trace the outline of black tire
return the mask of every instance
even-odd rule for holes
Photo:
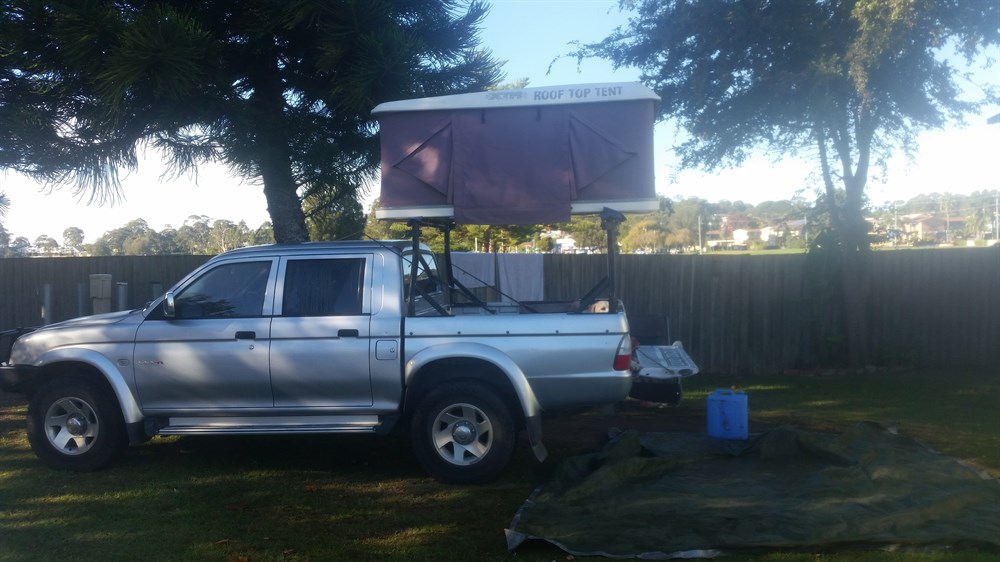
[[[35,393],[29,404],[27,424],[27,434],[32,450],[45,464],[54,469],[84,472],[99,470],[112,462],[127,447],[127,437],[123,418],[114,395],[106,387],[79,377],[59,377],[47,383]]]
[[[506,405],[488,385],[469,381],[449,384],[433,389],[416,408],[411,427],[411,440],[416,459],[427,472],[437,479],[445,482],[469,484],[484,483],[494,480],[508,464],[512,456],[516,439],[516,433],[511,413]]]

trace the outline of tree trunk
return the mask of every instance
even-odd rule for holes
[[[251,104],[255,120],[253,148],[255,160],[259,168],[264,185],[264,192],[273,228],[276,243],[296,243],[310,241],[302,205],[297,192],[298,186],[292,173],[292,155],[286,130],[287,124],[284,117],[285,103],[281,78],[277,68],[277,60],[269,53],[262,55],[257,73],[250,78],[253,88]]]
[[[854,367],[862,367],[870,363],[870,259],[870,241],[868,235],[868,224],[863,214],[864,199],[863,194],[867,180],[869,152],[869,142],[861,142],[861,133],[859,133],[859,144],[858,169],[852,174],[844,177],[845,195],[843,214],[842,251],[844,255],[842,266],[843,291],[849,359],[849,364]]]
[[[291,173],[290,160],[269,152],[259,160],[264,187],[264,192],[267,203],[267,209],[272,221],[275,242],[280,243],[296,243],[309,241],[309,235],[306,227],[304,214],[297,192],[297,188]]]
[[[842,335],[846,344],[847,364],[854,367],[862,367],[868,364],[871,358],[870,333],[870,272],[868,226],[863,213],[863,194],[867,179],[868,142],[862,143],[857,171],[851,171],[849,159],[849,148],[842,146],[834,147],[843,167],[841,171],[844,188],[844,201],[842,205],[838,203],[827,150],[827,136],[820,125],[817,129],[817,139],[832,231],[823,247],[817,247],[816,251],[829,252],[837,257],[833,262],[841,269],[835,277],[839,282],[839,297],[842,309],[843,321],[841,325]]]
[[[483,232],[483,252],[490,253],[494,252],[493,245],[493,226],[488,226]]]
[[[841,266],[845,328],[848,347],[848,364],[853,367],[862,367],[870,363],[871,354],[870,333],[870,253],[845,247]]]

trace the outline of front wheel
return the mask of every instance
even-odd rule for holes
[[[513,453],[516,435],[512,418],[507,407],[488,386],[472,381],[436,388],[418,406],[411,429],[411,438],[415,456],[425,470],[439,480],[456,483],[482,483],[494,480],[507,465]]]
[[[45,464],[57,470],[94,471],[108,465],[126,446],[127,438],[122,417],[115,399],[109,390],[82,378],[65,377],[52,380],[36,393],[29,404],[27,430],[29,442],[33,451]]]

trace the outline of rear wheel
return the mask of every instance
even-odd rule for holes
[[[512,456],[516,435],[512,418],[508,408],[490,387],[480,383],[462,382],[433,390],[418,406],[411,429],[411,438],[415,456],[426,471],[439,480],[457,483],[483,483],[495,479],[506,466]]]
[[[74,377],[63,377],[52,380],[36,393],[29,404],[27,431],[32,450],[46,465],[58,470],[93,471],[105,467],[124,450],[127,440],[123,419],[114,397],[108,389],[85,379]]]

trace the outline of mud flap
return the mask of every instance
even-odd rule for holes
[[[542,434],[541,415],[531,416],[526,419],[526,430],[532,450],[539,462],[543,462],[547,457],[547,449],[541,441]]]

